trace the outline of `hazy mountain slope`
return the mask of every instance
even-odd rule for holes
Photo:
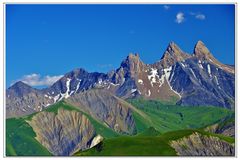
[[[43,95],[45,94],[41,91],[33,88],[22,82],[17,82],[6,91],[7,96],[6,101],[6,118],[15,117],[26,115],[39,111],[43,110],[46,107],[53,103],[54,103],[53,99],[49,99],[49,98]]]

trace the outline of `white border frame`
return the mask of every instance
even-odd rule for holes
[[[6,74],[5,70],[6,65],[5,61],[6,56],[5,55],[6,51],[5,44],[6,46],[5,37],[5,30],[6,30],[5,26],[5,4],[235,4],[235,98],[235,136],[236,134],[235,140],[235,158],[237,157],[239,152],[238,149],[238,124],[239,120],[238,111],[238,92],[239,72],[238,65],[240,56],[238,56],[238,48],[239,44],[238,40],[239,34],[237,26],[239,22],[239,18],[238,13],[239,5],[237,0],[203,0],[199,1],[181,0],[175,1],[177,0],[149,0],[151,1],[143,0],[123,0],[119,1],[107,0],[102,1],[100,0],[72,0],[69,2],[66,0],[57,0],[59,1],[50,0],[52,1],[44,0],[34,2],[33,0],[17,1],[19,0],[5,0],[0,7],[0,14],[4,15],[0,17],[0,21],[4,23],[0,25],[0,30],[4,31],[1,33],[3,37],[0,41],[0,48],[3,48],[2,53],[3,56],[0,56],[0,61],[4,63],[1,65],[0,74],[4,76],[0,81],[1,82],[0,87],[0,101],[4,110],[0,110],[0,114],[3,118],[3,123],[0,123],[0,128],[4,128],[0,132],[4,139],[1,138],[1,145],[3,153],[0,151],[1,157],[8,159],[16,159],[21,158],[19,159],[25,158],[23,159],[34,158],[32,157],[5,157],[5,148],[6,150],[5,143],[5,101],[6,81],[5,83]],[[140,159],[144,159],[148,158],[155,159],[168,158],[173,159],[182,158],[186,159],[199,158],[205,158],[207,159],[212,157],[137,157]],[[81,158],[96,159],[94,158],[103,159],[109,158],[114,159],[120,159],[124,158],[128,159],[135,158],[135,157],[81,157],[67,157],[69,158]],[[33,157],[36,159],[48,159],[63,158],[67,158],[65,157]],[[213,157],[218,159],[227,158],[234,158],[234,157]]]

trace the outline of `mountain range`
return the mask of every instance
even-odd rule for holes
[[[52,85],[43,89],[36,89],[20,81],[9,87],[6,92],[6,155],[36,156],[87,156],[100,155],[129,156],[150,155],[171,156],[175,155],[186,156],[217,156],[226,155],[231,156],[235,154],[234,144],[235,140],[235,70],[234,65],[223,64],[216,59],[202,41],[197,41],[192,54],[185,53],[174,42],[170,42],[160,60],[152,64],[146,64],[140,59],[139,54],[130,54],[120,63],[120,67],[107,73],[88,72],[82,68],[75,69],[67,73]]]
[[[76,94],[95,88],[99,88],[104,89],[121,98],[126,99],[139,97],[143,97],[147,99],[152,99],[168,101],[174,101],[177,105],[194,106],[213,106],[222,107],[230,109],[234,109],[235,95],[235,83],[234,66],[222,64],[214,57],[202,41],[198,41],[194,48],[193,54],[188,54],[183,51],[173,42],[170,43],[160,60],[153,64],[146,64],[140,59],[139,54],[129,54],[126,59],[121,62],[120,67],[107,73],[102,73],[94,72],[90,73],[81,68],[75,69],[66,74],[51,86],[41,90],[33,88],[26,84],[20,81],[8,88],[6,92],[6,109],[7,117],[12,117],[26,115],[39,111],[63,99],[67,99]]]

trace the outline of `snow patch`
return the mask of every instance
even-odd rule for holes
[[[203,68],[203,67],[201,63],[201,60],[198,61],[198,65],[202,70]]]
[[[46,104],[46,108],[47,107],[51,104],[47,103],[49,104]]]
[[[197,79],[197,78],[193,70],[192,69],[191,67],[190,70],[194,77]]]
[[[54,103],[58,101],[61,95],[59,94],[55,96],[54,99]]]
[[[124,84],[125,80],[125,78],[123,78],[121,84],[122,86]]]
[[[218,86],[219,84],[218,80],[216,76],[214,76],[215,80],[217,84]]]
[[[198,65],[202,70],[203,68],[202,64],[198,64]]]
[[[212,76],[211,73],[211,69],[209,64],[207,65],[209,76],[210,74],[210,78]]]
[[[101,78],[98,80],[98,84],[101,85],[102,85],[103,82]]]
[[[159,78],[158,74],[157,69],[151,68],[151,69],[150,73],[152,74],[148,75],[148,79],[149,79],[152,87],[153,87],[153,83],[156,83],[156,77]]]
[[[66,98],[70,97],[69,93],[70,89],[70,83],[71,79],[69,78],[67,78],[66,85],[67,89],[65,93],[63,95],[61,92],[61,96],[63,96],[60,98]]]
[[[138,78],[138,83],[143,84],[143,80],[139,79]]]
[[[131,89],[131,93],[133,93],[137,91],[137,89]]]
[[[148,89],[148,95],[146,95],[150,97],[151,93],[150,89],[149,91]]]
[[[163,74],[159,80],[160,85],[158,86],[161,87],[164,83],[166,78],[167,83],[169,81],[170,73],[171,75],[172,65],[171,67],[163,69],[162,72],[163,70]]]
[[[185,69],[186,65],[185,64],[180,62],[180,63]]]
[[[76,88],[75,93],[77,92],[80,86],[81,80],[79,80],[79,81]]]
[[[179,93],[173,89],[172,90],[172,86],[169,84],[171,90],[180,97],[181,100],[181,96],[180,93]]]
[[[119,84],[109,83],[112,84],[110,85],[117,86],[121,84]]]

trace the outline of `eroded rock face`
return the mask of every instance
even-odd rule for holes
[[[54,155],[61,156],[65,156],[74,154],[77,150],[85,150],[89,148],[96,133],[93,126],[87,118],[86,116],[78,112],[59,109],[57,114],[50,112],[41,112],[34,116],[31,121],[27,121],[31,126],[36,134],[36,139]]]
[[[176,151],[178,155],[183,156],[234,156],[235,152],[234,145],[232,145],[224,141],[219,139],[218,137],[208,136],[202,135],[196,132],[194,133],[188,137],[185,137],[179,140],[173,141],[170,144]]]
[[[73,95],[73,96],[66,100],[66,102],[78,107],[82,110],[90,115],[96,119],[97,119],[108,126],[110,128],[111,128],[117,132],[127,134],[134,134],[136,130],[136,128],[134,118],[132,114],[132,110],[130,108],[130,104],[125,103],[121,100],[109,92],[103,89],[93,89],[77,94]]]
[[[6,116],[7,118],[23,116],[24,115],[28,115],[32,113],[40,111],[48,106],[53,103],[54,103],[54,100],[50,98],[39,90],[35,89],[28,85],[20,81],[19,81],[9,88],[6,93],[7,96],[6,101]]]

